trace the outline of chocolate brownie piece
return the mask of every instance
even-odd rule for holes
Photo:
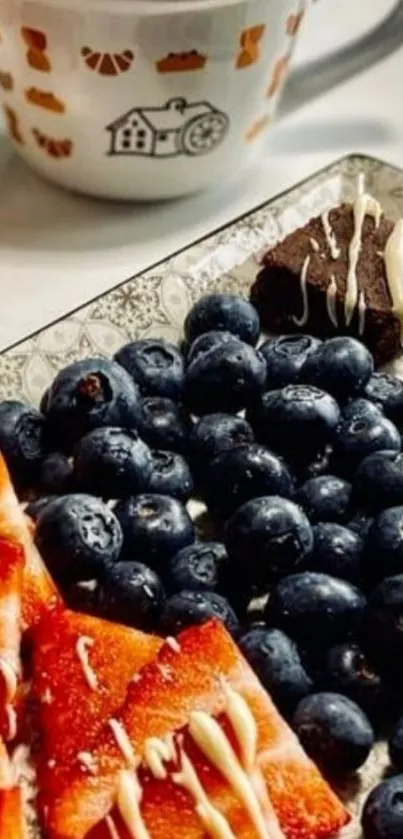
[[[262,267],[251,289],[250,299],[258,310],[263,328],[276,333],[307,332],[322,338],[343,334],[359,337],[373,353],[377,365],[388,361],[401,350],[401,322],[392,309],[393,305],[389,288],[384,256],[385,247],[395,224],[382,216],[378,226],[371,215],[365,215],[360,237],[361,245],[355,273],[356,293],[354,304],[346,311],[345,305],[348,275],[352,265],[349,250],[355,232],[354,205],[344,204],[323,215],[311,220],[302,228],[298,229],[265,254]]]

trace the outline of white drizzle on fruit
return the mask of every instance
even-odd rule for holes
[[[118,747],[128,766],[134,768],[137,764],[135,753],[125,728],[121,722],[112,718],[107,722],[112,732]]]
[[[336,236],[334,231],[331,225],[329,216],[331,211],[326,211],[321,215],[321,219],[326,240],[330,253],[332,260],[336,260],[341,256],[341,251],[337,244]]]
[[[175,759],[176,755],[173,737],[164,738],[150,737],[145,741],[143,762],[151,772],[156,779],[163,780],[167,778],[167,771],[164,764]]]
[[[335,278],[332,273],[327,289],[326,294],[326,306],[329,319],[334,326],[338,329],[337,302],[337,286]]]
[[[222,680],[222,686],[226,699],[226,714],[231,724],[233,730],[237,738],[241,754],[241,758],[243,766],[247,772],[251,772],[256,762],[257,742],[257,730],[255,720],[245,699],[238,693],[232,689],[228,683]]]
[[[5,712],[7,720],[7,727],[8,727],[6,740],[9,742],[14,740],[17,734],[17,714],[12,705],[8,704],[5,708]]]
[[[87,636],[80,636],[77,641],[76,646],[76,652],[81,664],[85,679],[90,690],[94,691],[98,689],[98,680],[96,675],[89,662],[89,651],[94,645],[94,640]]]
[[[366,304],[365,296],[362,290],[359,295],[358,308],[358,332],[360,337],[363,335],[365,330],[366,312],[367,307]]]
[[[300,284],[303,307],[303,311],[301,317],[293,316],[292,319],[295,324],[299,327],[303,327],[307,323],[309,315],[309,306],[307,288],[307,278],[310,261],[310,254],[305,259],[301,270],[300,279]]]
[[[5,690],[5,714],[7,721],[7,733],[6,738],[9,742],[15,739],[17,732],[17,716],[12,704],[17,692],[18,682],[18,676],[13,666],[4,657],[0,657],[0,672],[2,676]]]
[[[236,839],[226,818],[218,809],[213,806],[208,797],[192,762],[182,747],[181,750],[181,771],[172,775],[174,783],[186,789],[193,798],[195,803],[195,810],[207,833],[214,839]]]
[[[117,797],[117,807],[128,831],[132,839],[150,839],[150,835],[142,817],[140,806],[143,792],[135,770],[123,770],[120,774],[119,779]]]
[[[224,777],[241,801],[251,820],[260,839],[271,839],[261,807],[249,775],[244,771],[230,742],[218,722],[204,711],[196,711],[191,713],[189,721],[189,732],[192,738],[205,756]]]
[[[396,223],[392,232],[387,241],[384,254],[388,286],[392,302],[392,312],[398,317],[401,327],[401,342],[403,345],[403,219],[399,219]]]
[[[120,837],[115,823],[113,819],[110,815],[109,815],[105,817],[105,822],[109,832],[111,839],[120,839]]]
[[[165,640],[165,642],[170,649],[174,652],[178,654],[180,653],[181,649],[180,643],[177,640],[177,639],[172,636],[167,636]]]
[[[358,287],[357,268],[362,246],[362,239],[363,227],[367,214],[374,219],[376,228],[379,226],[382,214],[382,208],[379,202],[372,196],[364,191],[364,178],[361,174],[358,179],[357,194],[356,200],[353,205],[354,231],[349,247],[348,254],[348,268],[346,285],[345,304],[345,319],[347,327],[351,323],[358,300]]]
[[[94,775],[97,774],[97,762],[95,756],[90,752],[82,751],[77,754],[77,758],[83,769],[87,770],[89,773]]]

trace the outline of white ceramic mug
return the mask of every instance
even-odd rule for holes
[[[294,46],[309,0],[0,0],[0,90],[8,131],[16,149],[34,168],[52,181],[74,190],[107,198],[148,200],[170,198],[191,193],[232,175],[259,153],[266,129],[270,126],[287,77]],[[288,103],[298,104],[393,49],[403,37],[403,5],[401,1],[387,21],[362,41],[304,70],[290,83]]]

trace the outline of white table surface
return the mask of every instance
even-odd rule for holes
[[[4,138],[0,136],[0,349],[7,346],[125,279],[257,205],[346,153],[363,152],[403,166],[403,108],[402,101],[403,49],[380,64],[310,104],[279,124],[270,134],[264,154],[255,170],[235,183],[189,199],[161,205],[113,205],[75,197],[44,184],[19,161]],[[388,0],[321,0],[312,10],[298,57],[298,62],[330,49],[362,32],[383,15],[393,4]]]

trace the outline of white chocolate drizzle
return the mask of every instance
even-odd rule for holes
[[[301,296],[302,296],[303,309],[301,317],[293,316],[292,319],[295,324],[299,327],[306,325],[309,315],[309,308],[307,288],[307,278],[310,261],[310,255],[308,255],[305,260],[302,267],[300,277]]]
[[[86,769],[89,773],[94,775],[97,774],[97,762],[95,756],[90,752],[82,751],[77,754],[77,758],[80,763],[84,769]]]
[[[150,839],[150,835],[142,817],[140,806],[142,795],[142,789],[137,777],[136,772],[131,770],[124,770],[120,772],[116,804],[127,829],[132,839]]]
[[[195,711],[190,715],[189,726],[189,733],[201,751],[224,777],[242,802],[251,820],[260,839],[271,839],[255,790],[247,773],[243,770],[229,741],[218,722],[208,714],[202,711]]]
[[[162,739],[155,737],[150,737],[145,741],[144,748],[144,755],[143,762],[151,772],[155,778],[162,780],[167,779],[167,771],[164,764],[175,759],[176,756],[173,738],[168,738]]]
[[[9,743],[14,740],[17,734],[17,715],[14,709],[11,704],[7,704],[5,708],[5,712],[7,719],[7,725],[8,729],[6,738]]]
[[[181,652],[181,647],[177,639],[172,636],[167,636],[165,640],[165,643],[169,646],[172,651],[178,654]]]
[[[399,320],[401,327],[401,341],[403,345],[403,219],[400,219],[395,225],[393,230],[387,241],[384,254],[388,286],[392,302],[392,310]]]
[[[5,687],[6,701],[10,703],[13,701],[17,692],[18,682],[18,676],[13,666],[2,656],[0,656],[0,672],[3,678]]]
[[[109,815],[105,817],[105,822],[109,832],[111,839],[120,839],[120,837],[115,823],[113,819],[110,815]]]
[[[89,662],[89,650],[93,647],[95,642],[92,638],[85,636],[80,636],[77,641],[76,646],[76,652],[81,664],[85,679],[90,690],[96,691],[98,687],[98,680],[96,675]]]
[[[332,274],[327,288],[326,297],[326,306],[328,315],[331,322],[338,329],[337,304],[337,286],[334,275]]]
[[[376,228],[378,227],[382,216],[382,208],[379,202],[375,198],[364,191],[364,182],[362,176],[358,182],[358,194],[353,206],[354,228],[354,232],[349,247],[347,280],[345,300],[345,318],[347,327],[351,323],[358,300],[358,287],[357,268],[362,246],[362,235],[365,218],[368,215],[374,219]]]
[[[326,240],[327,244],[329,248],[331,257],[333,260],[337,260],[341,256],[341,251],[337,244],[336,236],[333,230],[330,222],[329,215],[330,211],[326,211],[321,215],[321,219]]]
[[[224,815],[211,804],[194,767],[190,759],[182,748],[181,751],[181,771],[173,775],[173,781],[188,791],[195,801],[195,810],[203,826],[208,834],[214,839],[236,839],[227,820]]]
[[[320,249],[319,243],[317,241],[314,237],[310,237],[310,239],[309,239],[312,249],[315,253],[318,253]]]
[[[129,767],[135,767],[137,764],[135,753],[125,728],[121,722],[112,718],[107,722],[114,736],[116,742],[126,762]]]
[[[222,684],[226,699],[226,714],[230,722],[237,739],[240,748],[242,765],[247,772],[251,772],[256,762],[257,740],[257,730],[255,720],[245,699],[238,693],[231,688],[229,684],[223,682]]]
[[[359,295],[358,308],[358,330],[359,336],[363,335],[365,330],[366,314],[366,310],[367,308],[366,303],[365,296],[362,290]]]

